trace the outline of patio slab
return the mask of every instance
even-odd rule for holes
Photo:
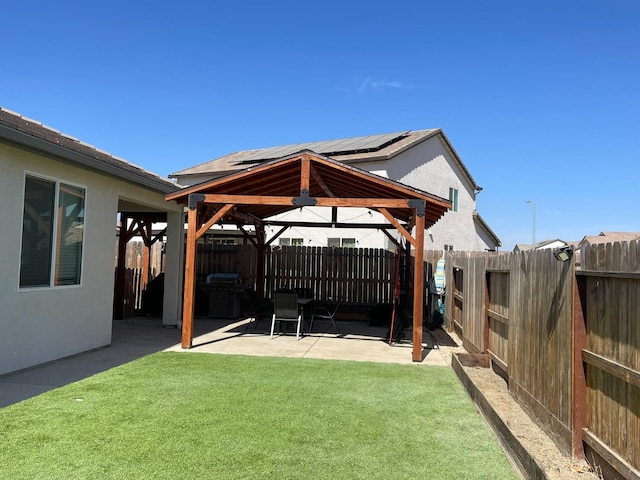
[[[317,323],[312,334],[296,340],[295,334],[278,335],[272,340],[269,335],[270,322],[262,321],[255,329],[253,324],[245,331],[247,320],[234,321],[205,318],[195,318],[193,348],[188,350],[181,349],[181,333],[179,329],[163,328],[160,318],[136,317],[131,319],[113,321],[112,345],[9,374],[0,377],[0,408],[31,398],[52,389],[71,383],[158,351],[194,352],[348,360],[413,364],[411,357],[410,332],[407,333],[409,341],[390,345],[382,339],[386,332],[386,327],[369,327],[365,321],[338,322],[345,336],[337,337],[330,324]],[[434,346],[430,335],[425,331],[425,360],[414,365],[435,365],[450,366],[449,362]]]
[[[272,340],[269,334],[270,323],[264,320],[255,329],[253,324],[248,326],[246,320],[231,323],[212,319],[199,319],[200,325],[208,322],[211,326],[207,333],[194,337],[190,352],[307,358],[379,362],[424,365],[450,366],[447,360],[439,351],[427,331],[423,336],[424,361],[420,362],[412,362],[411,330],[406,330],[406,340],[390,345],[384,338],[388,328],[369,326],[365,321],[339,322],[340,334],[335,331],[329,321],[316,321],[312,334],[306,334],[297,341],[294,330],[285,334],[277,333]],[[169,351],[184,351],[178,344],[165,349]]]

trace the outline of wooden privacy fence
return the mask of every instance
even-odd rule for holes
[[[520,253],[447,252],[447,282],[445,322],[459,333],[467,350],[488,355],[495,370],[507,380],[510,392],[545,428],[565,452],[580,456],[585,453],[588,459],[601,465],[606,479],[608,471],[629,479],[640,479],[640,304],[640,247],[636,241],[623,244],[587,246],[565,263],[556,259],[550,250]]]
[[[282,246],[265,253],[265,287],[264,296],[272,298],[273,292],[281,288],[311,289],[314,298],[322,301],[339,299],[343,302],[365,304],[390,303],[395,272],[396,255],[384,249]],[[196,258],[196,274],[198,282],[204,282],[210,273],[239,273],[243,283],[255,288],[256,276],[257,250],[251,245],[230,245],[200,244]]]
[[[141,268],[126,268],[125,273],[125,288],[123,297],[122,314],[122,318],[129,318],[134,316],[136,312],[142,308],[143,274],[143,269]],[[114,278],[117,276],[117,268],[114,273]],[[114,279],[114,285],[116,283]]]

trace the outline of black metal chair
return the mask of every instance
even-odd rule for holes
[[[297,322],[296,337],[297,341],[300,337],[302,319],[302,315],[299,309],[297,294],[295,293],[276,292],[274,295],[274,312],[272,316],[271,333],[270,332],[271,339],[273,339],[275,326],[276,322]]]
[[[257,294],[254,290],[247,290],[245,295],[246,307],[245,315],[249,317],[249,321],[246,325],[244,330],[247,331],[252,322],[254,325],[254,330],[256,329],[258,324],[262,318],[270,318],[273,313],[273,303],[268,300],[259,301]]]
[[[311,315],[309,329],[309,333],[311,333],[313,326],[314,320],[317,319],[330,320],[339,335],[343,335],[342,334],[335,321],[335,317],[341,302],[337,302],[335,307],[331,308],[327,305],[320,305],[314,308]]]

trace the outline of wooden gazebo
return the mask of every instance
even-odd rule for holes
[[[342,163],[307,150],[276,160],[249,167],[245,170],[206,182],[166,195],[165,199],[187,204],[188,217],[182,332],[182,348],[191,348],[193,335],[196,251],[196,241],[216,223],[233,223],[240,226],[254,224],[256,234],[254,242],[258,250],[257,278],[259,292],[264,278],[265,225],[272,216],[302,207],[364,207],[381,213],[393,228],[397,229],[414,249],[415,262],[413,288],[413,361],[422,361],[422,330],[424,287],[424,232],[440,218],[451,206],[450,201]],[[308,222],[292,222],[290,226],[313,226]],[[370,228],[380,228],[377,224]]]

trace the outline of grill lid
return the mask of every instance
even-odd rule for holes
[[[240,273],[214,273],[207,276],[207,283],[217,283],[236,284],[240,282]]]

